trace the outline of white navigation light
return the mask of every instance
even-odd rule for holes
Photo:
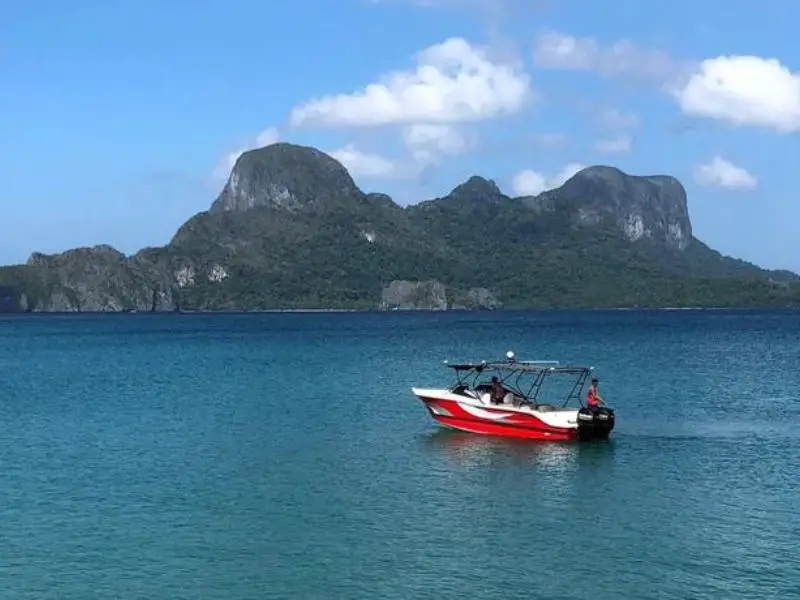
[[[515,355],[514,352],[509,350],[506,354],[508,360],[513,360]]]

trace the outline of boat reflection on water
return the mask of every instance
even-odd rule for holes
[[[484,436],[444,429],[439,429],[423,436],[424,444],[429,450],[439,453],[467,468],[513,463],[518,464],[524,463],[549,470],[566,471],[581,468],[589,463],[602,462],[612,456],[614,451],[614,440],[602,440],[589,443],[559,443],[547,442],[541,443],[502,437]]]

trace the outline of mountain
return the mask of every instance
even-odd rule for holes
[[[610,166],[584,168],[558,188],[533,197],[512,198],[503,194],[494,182],[474,175],[443,197],[400,208],[388,195],[362,192],[342,164],[317,149],[281,142],[240,155],[220,195],[207,210],[190,217],[164,247],[146,248],[129,257],[106,245],[77,249],[54,255],[34,253],[25,264],[0,268],[0,311],[136,311],[324,308],[403,309],[649,306],[800,306],[800,277],[788,271],[769,271],[716,252],[694,237],[684,188],[678,180],[667,175],[632,176]]]

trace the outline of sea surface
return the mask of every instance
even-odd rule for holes
[[[403,599],[412,598],[681,599],[786,599],[800,596],[800,312],[708,311],[551,312],[402,314],[314,313],[139,315],[37,315],[0,317],[0,599]],[[520,358],[586,363],[596,367],[602,396],[617,410],[617,427],[610,442],[579,445],[508,441],[439,430],[410,391],[411,386],[451,385],[453,378],[441,361],[502,358],[509,349]]]

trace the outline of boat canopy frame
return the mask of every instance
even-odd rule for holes
[[[568,375],[575,376],[575,381],[561,407],[565,407],[573,400],[577,401],[583,407],[582,392],[589,375],[593,373],[595,367],[570,364],[562,364],[558,361],[519,361],[515,359],[509,359],[504,361],[486,361],[467,363],[452,363],[445,361],[446,365],[454,370],[457,378],[457,383],[455,387],[469,387],[473,389],[484,384],[478,384],[478,379],[487,371],[496,374],[500,383],[513,393],[522,397],[524,402],[537,403],[538,396],[546,379],[554,375]],[[521,381],[526,376],[532,377],[531,382],[526,392],[523,388]],[[508,381],[514,379],[513,384]]]

